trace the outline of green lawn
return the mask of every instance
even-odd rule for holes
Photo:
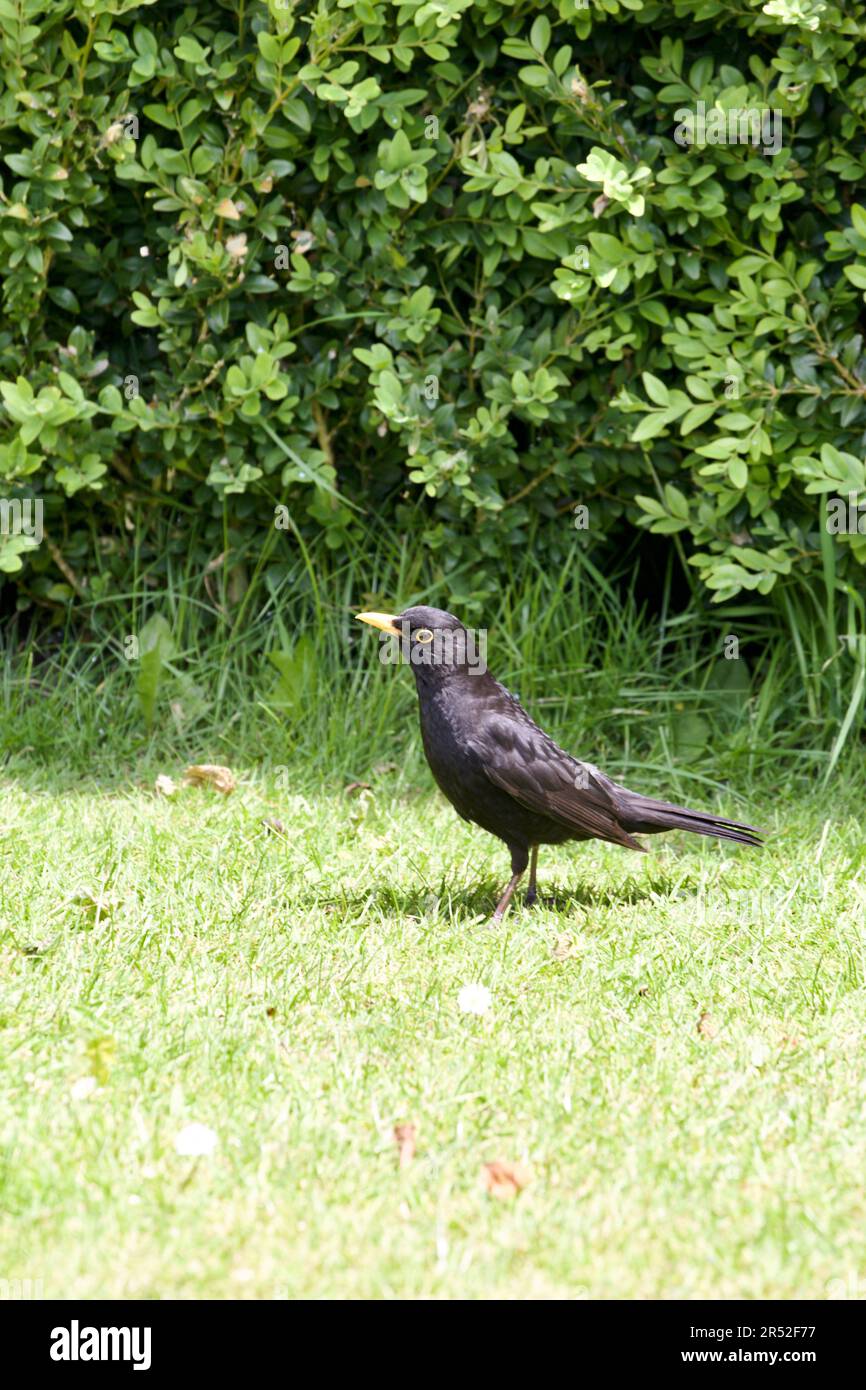
[[[826,821],[826,798],[784,801],[769,785],[722,808],[769,827],[775,836],[765,852],[739,850],[681,835],[652,840],[646,857],[595,844],[544,851],[540,887],[556,904],[513,910],[498,931],[483,925],[509,870],[503,846],[460,821],[431,790],[386,770],[360,795],[243,773],[232,796],[190,786],[165,800],[132,779],[55,783],[23,755],[8,764],[0,788],[0,916],[2,920],[2,1277],[41,1280],[45,1297],[826,1297],[831,1281],[862,1277],[866,1143],[863,837],[859,818],[843,811]],[[510,1200],[485,1192],[481,1165],[494,1159],[525,1165],[532,1179]],[[197,1159],[176,1153],[177,1134],[194,1122],[215,1131],[214,1151]],[[405,1121],[417,1126],[417,1153],[401,1170],[392,1128]],[[457,995],[471,982],[490,989],[488,1015],[463,1013]],[[280,818],[285,835],[264,828],[262,818]]]

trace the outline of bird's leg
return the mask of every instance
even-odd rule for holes
[[[524,871],[523,869],[514,873],[511,878],[495,909],[491,923],[491,925],[497,925],[501,920],[508,906],[517,885]]]
[[[525,900],[527,906],[531,906],[537,901],[536,878],[536,874],[538,854],[538,846],[534,845],[531,850],[530,871],[529,882]]]

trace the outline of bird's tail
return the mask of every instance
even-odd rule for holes
[[[733,821],[726,818],[662,802],[629,791],[620,806],[620,822],[629,833],[655,833],[675,829],[682,829],[699,834],[759,847],[763,844],[762,832],[746,824]]]

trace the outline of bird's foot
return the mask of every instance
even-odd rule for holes
[[[529,907],[533,906],[538,900],[538,894],[535,885],[527,890],[525,897],[525,905]]]

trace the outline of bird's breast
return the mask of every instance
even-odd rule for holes
[[[422,693],[419,703],[420,721],[423,746],[430,768],[439,787],[461,816],[480,823],[490,786],[477,744],[478,721],[480,712],[477,693],[456,687],[450,682],[443,689]]]

